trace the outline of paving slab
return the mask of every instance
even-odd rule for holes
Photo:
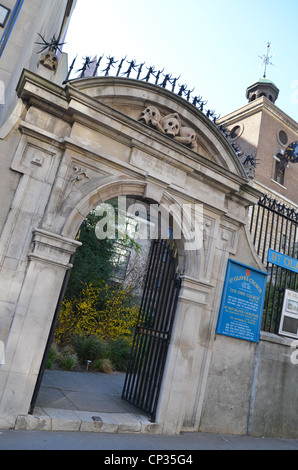
[[[17,420],[15,430],[41,430],[79,432],[130,433],[152,432],[156,427],[142,411],[121,399],[122,390],[125,377],[123,373],[108,374],[87,372],[69,372],[58,370],[46,370],[44,374],[34,410],[32,415],[20,415]]]

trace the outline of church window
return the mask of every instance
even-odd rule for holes
[[[285,180],[285,172],[287,165],[287,160],[280,154],[278,154],[275,158],[275,162],[274,181],[284,186]]]
[[[279,138],[280,142],[282,145],[286,145],[288,142],[288,137],[285,131],[281,130],[279,133]]]
[[[241,129],[239,125],[235,126],[231,131],[230,136],[231,139],[235,139],[239,136],[240,132]]]

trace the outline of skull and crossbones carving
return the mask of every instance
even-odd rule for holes
[[[58,64],[58,59],[56,54],[51,52],[46,52],[48,53],[44,54],[40,60],[40,64],[41,64],[45,67],[56,72]]]
[[[139,121],[144,123],[150,126],[181,143],[186,145],[190,148],[196,150],[197,148],[197,137],[196,132],[192,128],[186,127],[182,127],[181,123],[181,119],[178,113],[172,113],[167,115],[162,118],[160,112],[155,106],[149,105],[144,110],[141,114]]]
[[[161,115],[159,111],[156,107],[152,106],[149,106],[141,113],[141,118],[140,116],[139,121],[151,126],[155,128],[161,132],[163,132],[163,129],[160,124],[161,119]]]
[[[175,136],[175,140],[188,146],[193,149],[197,149],[197,137],[196,133],[193,129],[186,127],[181,127],[180,129],[179,136]]]
[[[179,134],[181,125],[181,121],[179,116],[177,113],[173,113],[166,116],[162,119],[161,124],[163,128],[165,134],[173,138]]]

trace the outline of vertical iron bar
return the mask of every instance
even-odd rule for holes
[[[254,246],[256,246],[256,240],[258,228],[259,215],[261,206],[259,203],[256,217],[255,228],[255,230],[253,242]]]
[[[259,239],[257,251],[259,255],[260,253],[260,248],[262,239],[263,227],[265,213],[265,209],[263,207],[262,209],[261,226],[260,225]]]
[[[251,215],[250,228],[250,232],[252,235],[253,227],[254,216],[255,210],[255,205],[253,205],[252,208]]]

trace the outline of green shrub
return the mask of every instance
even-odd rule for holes
[[[53,343],[50,348],[46,364],[46,368],[48,369],[52,369],[57,363],[60,360],[61,356],[61,355],[57,346],[55,343]]]
[[[80,367],[85,370],[91,369],[98,372],[112,373],[116,370],[121,371],[125,371],[127,367],[131,349],[131,343],[129,339],[121,337],[115,340],[107,341],[93,335],[76,335],[71,338],[71,343],[63,348],[59,348],[54,342],[52,345],[49,353],[46,368],[51,369],[56,366],[69,371],[73,370]],[[90,360],[90,364],[86,363]]]
[[[125,371],[127,367],[131,349],[131,345],[129,340],[125,338],[119,338],[114,341],[110,341],[107,346],[106,355],[109,358],[113,365],[114,369],[121,371]]]
[[[92,370],[94,370],[96,372],[102,372],[107,373],[109,374],[114,373],[113,365],[110,359],[108,358],[98,358],[100,359],[96,359],[92,364]]]
[[[84,365],[88,359],[92,362],[96,359],[100,358],[104,353],[106,346],[105,342],[101,340],[97,337],[92,335],[77,335],[72,337],[71,343],[78,357],[79,361]]]
[[[73,371],[79,365],[79,361],[77,356],[74,352],[73,354],[69,353],[70,354],[67,354],[61,358],[60,363],[61,368],[62,368],[68,371]]]

